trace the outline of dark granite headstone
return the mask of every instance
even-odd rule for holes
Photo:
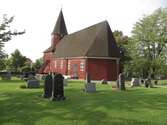
[[[44,98],[48,98],[52,96],[52,87],[53,79],[51,74],[49,74],[45,77],[44,84],[44,92],[43,96]]]
[[[22,78],[22,80],[26,81],[29,80],[28,76],[28,72],[24,72]]]
[[[64,77],[60,74],[58,74],[54,76],[53,87],[53,91],[51,100],[53,101],[58,100],[64,100],[65,99],[64,94]]]
[[[119,76],[119,89],[122,90],[126,90],[125,85],[125,77],[123,73],[120,73]]]
[[[141,79],[141,84],[144,84],[144,79]]]
[[[28,80],[27,83],[27,87],[30,88],[39,88],[40,84],[38,80],[34,79],[32,80]]]
[[[149,78],[145,80],[145,84],[144,82],[146,88],[150,87],[151,89],[153,86],[153,85],[150,78]]]
[[[158,80],[155,80],[154,83],[156,85],[158,85]]]
[[[108,84],[107,81],[108,80],[103,79],[99,82],[101,82],[101,84]]]
[[[145,87],[148,88],[149,86],[148,80],[147,78],[144,82]]]

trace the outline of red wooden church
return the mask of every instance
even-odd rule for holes
[[[84,79],[87,73],[89,73],[92,80],[103,80],[101,79],[110,80],[116,80],[119,72],[119,63],[120,55],[119,50],[117,47],[116,43],[109,25],[107,21],[102,22],[86,28],[82,30],[75,32],[71,34],[68,34],[67,31],[63,15],[62,10],[61,10],[52,34],[51,46],[47,49],[44,51],[44,55],[43,57],[44,63],[40,70],[40,73],[44,73],[53,72],[60,73],[65,75],[69,75],[74,78]]]

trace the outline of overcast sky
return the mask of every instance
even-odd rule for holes
[[[16,29],[21,31],[25,29],[27,33],[21,36],[17,36],[7,43],[5,45],[5,51],[9,54],[15,50],[15,49],[19,49],[23,55],[27,57],[32,59],[33,61],[38,58],[42,57],[43,51],[49,47],[51,43],[51,33],[53,29],[55,24],[61,8],[62,8],[67,28],[69,34],[105,20],[109,22],[112,31],[117,30],[121,30],[126,35],[131,35],[131,31],[134,24],[137,21],[145,15],[151,14],[155,9],[162,7],[167,7],[167,0],[0,0],[0,18],[3,14],[7,14],[10,16],[16,16],[12,24],[12,29]]]

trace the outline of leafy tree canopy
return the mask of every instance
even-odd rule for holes
[[[121,57],[120,62],[121,66],[120,64],[121,68],[121,71],[119,72],[122,72],[124,68],[124,66],[128,61],[129,63],[130,58],[131,59],[129,54],[127,50],[127,46],[129,38],[128,37],[128,36],[123,35],[123,32],[118,30],[117,30],[113,32],[114,37],[117,43],[117,45],[120,51]]]
[[[17,30],[13,31],[10,29],[10,24],[13,22],[14,18],[15,17],[12,17],[8,18],[7,15],[3,15],[3,18],[1,22],[0,23],[0,58],[3,58],[5,55],[6,57],[6,55],[3,49],[4,45],[4,43],[12,39],[12,36],[21,35],[25,33],[25,31],[19,32]]]
[[[42,65],[43,64],[43,60],[44,59],[40,58],[36,60],[34,64],[33,62],[33,68],[34,68],[37,73],[38,71]]]
[[[135,72],[137,72],[140,74],[145,74],[146,77],[153,77],[153,79],[156,74],[160,74],[160,69],[162,69],[161,67],[165,65],[167,62],[167,58],[166,54],[167,50],[167,11],[166,7],[165,9],[159,8],[161,9],[156,10],[153,14],[146,16],[141,19],[135,24],[133,29],[132,32],[132,37],[130,41],[129,40],[129,45],[128,47],[130,54],[133,59],[133,61],[131,61],[131,65],[134,67],[130,69],[135,69]]]
[[[25,67],[26,61],[26,57],[22,55],[18,49],[16,49],[11,55],[10,60],[11,64],[11,68],[16,72],[22,71],[21,70],[21,69],[24,65]]]

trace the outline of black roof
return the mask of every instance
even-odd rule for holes
[[[50,47],[45,50],[44,53],[54,52],[55,51],[55,47],[50,46]]]
[[[58,17],[57,21],[53,30],[52,34],[56,34],[57,33],[61,35],[62,36],[69,34],[67,32],[67,31],[65,23],[64,18],[62,11],[63,10],[61,10]]]
[[[114,57],[119,58],[120,56],[119,50],[117,47],[116,43],[109,25],[107,21],[102,21],[104,22],[99,23],[84,29],[74,33],[64,36],[61,40],[57,45],[55,51],[55,57],[59,58],[70,57],[80,57],[84,56],[91,57]]]

